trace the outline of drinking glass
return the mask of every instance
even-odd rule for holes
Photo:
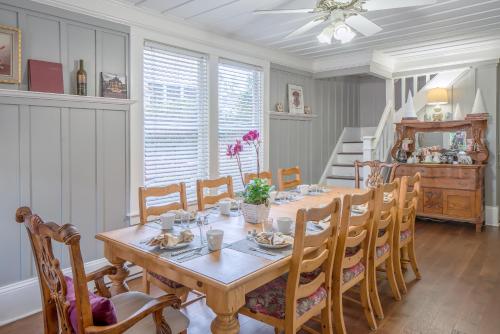
[[[189,226],[190,216],[189,212],[186,212],[181,214],[181,226],[185,229],[189,229]]]
[[[274,224],[273,218],[269,218],[271,217],[261,220],[261,221],[263,232],[269,233],[267,232],[273,232],[273,222]]]

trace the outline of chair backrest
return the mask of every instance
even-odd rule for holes
[[[16,221],[25,225],[32,248],[38,276],[42,299],[45,333],[50,334],[62,333],[67,334],[73,333],[68,312],[69,303],[66,299],[67,287],[63,272],[60,267],[60,261],[55,257],[52,246],[53,241],[65,244],[68,248],[72,267],[73,281],[76,300],[76,308],[79,315],[77,320],[78,324],[78,334],[83,334],[85,328],[93,324],[92,314],[89,301],[86,278],[80,248],[80,234],[74,226],[68,224],[61,226],[51,222],[46,223],[37,215],[32,215],[30,208],[22,207],[16,211]]]
[[[400,187],[400,182],[398,178],[391,183],[380,185],[377,189],[375,210],[371,236],[372,240],[370,252],[370,259],[373,260],[375,258],[376,248],[389,244],[389,250],[393,251],[393,241],[394,229],[397,222],[398,203]]]
[[[297,167],[286,168],[282,168],[278,169],[278,185],[280,191],[284,191],[291,188],[294,188],[302,184],[301,173],[300,167],[296,166]],[[288,177],[293,176],[293,179]]]
[[[245,173],[244,178],[245,184],[247,184],[249,183],[256,178],[265,179],[267,180],[269,185],[272,185],[272,173],[269,171],[263,171],[258,174],[256,173]]]
[[[361,162],[356,160],[354,164],[355,170],[355,187],[359,189],[361,186],[361,172],[365,166],[370,168],[370,172],[366,180],[364,180],[366,187],[371,188],[375,188],[381,184],[384,184],[386,180],[386,175],[384,173],[385,170],[389,170],[389,182],[391,182],[394,178],[396,168],[400,163],[390,163],[382,162],[378,160]]]
[[[343,202],[341,224],[335,260],[333,276],[334,282],[339,283],[343,286],[343,270],[353,267],[361,263],[365,269],[368,268],[368,264],[370,240],[370,235],[374,218],[376,199],[376,191],[371,189],[364,194],[344,195]],[[363,208],[363,213],[350,212],[355,205],[358,208]]]
[[[297,300],[311,295],[322,285],[328,292],[327,300],[329,301],[331,297],[330,293],[333,265],[337,240],[338,231],[340,222],[341,202],[340,198],[336,198],[331,202],[322,208],[301,209],[297,212],[294,242],[291,264],[287,284],[286,297],[285,322],[295,322],[296,314]],[[306,234],[307,226],[308,222],[329,222],[328,227],[320,232],[312,234]],[[311,273],[319,268],[319,272],[317,276],[309,282],[305,283],[301,283],[300,279],[302,273]]]
[[[421,176],[418,172],[415,176],[403,176],[401,180],[400,195],[399,194],[398,214],[397,223],[395,229],[395,236],[399,236],[403,232],[409,230],[413,233],[410,234],[413,236],[415,226],[416,214],[418,206],[418,202],[420,193]]]
[[[139,190],[140,223],[143,224],[147,223],[147,218],[150,216],[158,216],[169,211],[182,209],[187,210],[188,206],[186,194],[186,187],[184,182],[169,185],[162,187],[152,187],[150,188],[140,187]],[[179,199],[178,201],[158,206],[148,206],[147,203],[148,198],[157,197],[164,197],[175,193],[179,194]]]
[[[234,198],[233,181],[231,176],[227,176],[212,180],[197,180],[197,196],[198,210],[203,211],[207,205],[212,205],[218,203],[218,201],[224,198]],[[219,193],[216,195],[205,195],[205,189],[209,189],[218,188],[222,186],[226,186],[226,191]]]

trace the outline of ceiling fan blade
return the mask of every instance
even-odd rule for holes
[[[366,36],[371,36],[381,31],[383,29],[382,28],[368,19],[363,16],[358,14],[359,15],[354,15],[347,18],[345,21],[346,24],[353,28],[360,33]]]
[[[398,8],[431,5],[437,3],[437,0],[368,0],[363,6],[363,8],[369,11],[383,10],[387,9]]]
[[[309,22],[299,28],[286,36],[285,38],[288,38],[296,36],[304,33],[310,30],[326,21],[327,17],[323,17]]]
[[[304,13],[314,13],[314,9],[309,9],[311,8],[307,9],[285,9],[265,10],[255,10],[254,13],[257,14],[285,14]]]

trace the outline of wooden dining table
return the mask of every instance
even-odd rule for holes
[[[96,238],[104,243],[104,250],[105,256],[110,263],[117,268],[117,274],[111,277],[111,293],[116,294],[128,291],[128,287],[125,281],[129,273],[126,264],[127,260],[147,270],[152,271],[200,292],[206,294],[206,302],[216,315],[211,324],[211,332],[217,334],[231,334],[238,333],[240,327],[237,316],[238,310],[245,305],[245,294],[275,279],[289,270],[291,255],[273,260],[232,249],[226,248],[179,263],[162,257],[157,254],[136,246],[138,241],[150,239],[160,233],[159,229],[151,227],[147,224],[134,226],[97,234]],[[302,199],[279,205],[272,205],[270,214],[272,218],[287,217],[294,219],[299,209],[316,207],[329,203],[333,198],[364,191],[359,189],[334,187],[327,192],[312,196],[306,195]],[[242,216],[232,217],[212,214],[210,220],[210,227],[214,229],[220,229],[224,231],[224,243],[232,243],[246,238],[248,231],[262,231],[262,225],[245,223]],[[199,234],[196,226],[191,230],[195,234]]]

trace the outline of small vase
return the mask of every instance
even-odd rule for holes
[[[255,204],[242,203],[242,213],[245,220],[245,222],[249,223],[256,224],[265,219],[269,217],[270,210],[270,206],[266,204],[255,205]]]

